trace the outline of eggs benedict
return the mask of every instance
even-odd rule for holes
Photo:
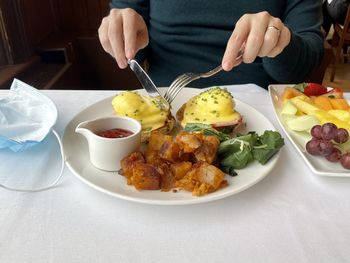
[[[233,97],[230,92],[223,88],[215,87],[202,92],[198,95],[193,97],[179,109],[176,115],[177,118],[181,124],[182,127],[185,127],[187,123],[197,123],[208,124],[217,129],[224,128],[234,128],[242,123],[242,116],[235,109],[235,103]]]
[[[160,99],[153,97],[140,94],[134,91],[124,91],[115,96],[112,101],[112,105],[114,110],[117,115],[123,116],[127,116],[135,119],[139,121],[142,126],[141,139],[143,142],[147,141],[150,135],[151,131],[158,130],[166,134],[170,132],[173,128],[175,123],[175,119],[171,114],[169,107],[165,107],[162,103]]]

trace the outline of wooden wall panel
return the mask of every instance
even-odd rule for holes
[[[56,5],[55,3],[57,9],[55,11],[57,16],[58,28],[62,31],[68,30],[72,28],[72,24],[73,26],[75,23],[74,14],[73,9],[71,5],[71,1],[63,0],[54,0],[56,1]]]
[[[88,24],[89,28],[93,29],[93,30],[98,28],[100,23],[101,15],[101,7],[98,1],[86,1],[87,9],[87,14]]]
[[[0,7],[1,11],[0,18],[1,22],[0,33],[0,41],[2,45],[2,53],[0,54],[2,57],[1,61],[1,65],[13,64],[20,63],[24,61],[31,56],[32,52],[32,43],[29,41],[27,29],[28,25],[27,21],[25,19],[25,11],[23,7],[23,0],[14,0],[10,1],[0,0]]]
[[[75,1],[67,0],[54,0],[57,7],[57,15],[59,23],[59,28],[64,31],[97,31],[103,17],[108,14],[109,8],[109,0],[73,0]]]
[[[50,4],[49,0],[22,0],[25,23],[29,40],[33,46],[37,44],[52,33],[53,33],[55,29],[52,10]]]
[[[132,71],[128,68],[124,69],[119,69],[114,59],[102,49],[99,41],[95,36],[90,38],[80,38],[76,39],[75,48],[76,54],[79,59],[79,68],[81,72],[82,80],[84,89],[110,89],[114,90],[131,89],[137,89],[142,87]]]
[[[109,5],[110,1],[108,0],[100,0],[101,12],[102,17],[106,16],[109,12],[110,8]]]
[[[73,1],[69,1],[70,5],[72,6],[74,18],[75,25],[72,26],[76,27],[74,29],[74,31],[85,31],[90,30],[89,25],[89,18],[87,6],[87,0],[75,0]]]

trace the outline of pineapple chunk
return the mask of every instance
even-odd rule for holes
[[[348,130],[350,130],[350,123],[348,122],[341,121],[341,120],[329,113],[325,111],[321,110],[316,110],[311,113],[312,114],[313,114],[318,118],[322,125],[323,124],[329,122],[333,123],[334,124],[339,128],[344,128]]]
[[[312,100],[305,96],[298,96],[291,99],[292,102],[298,109],[306,114],[312,114],[313,111],[318,110],[320,109],[311,103],[309,102]],[[306,97],[307,99],[303,98]]]
[[[350,123],[350,112],[345,110],[338,110],[334,109],[336,110],[329,110],[328,113],[342,121]]]

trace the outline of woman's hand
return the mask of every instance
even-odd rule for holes
[[[229,71],[235,66],[239,64],[243,61],[245,63],[251,63],[255,60],[257,56],[262,57],[274,57],[281,53],[285,47],[289,44],[291,38],[291,34],[288,28],[282,23],[280,19],[272,16],[267,12],[265,11],[255,14],[244,14],[237,22],[235,28],[227,44],[226,50],[222,60],[222,66],[224,70]],[[236,58],[239,54],[242,48],[243,54],[241,59],[236,60]]]
[[[143,18],[137,12],[130,8],[122,9],[113,8],[107,17],[104,17],[98,31],[100,41],[104,50],[115,58],[120,68],[127,68],[127,59],[132,59],[139,50],[147,46],[149,40],[147,27]]]

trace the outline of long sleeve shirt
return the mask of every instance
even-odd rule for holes
[[[202,79],[192,82],[189,86],[196,87],[208,87],[214,85],[254,83],[265,88],[270,84],[277,83],[296,83],[304,81],[315,67],[321,62],[323,54],[323,36],[321,32],[322,16],[321,0],[220,0],[216,1],[202,0],[114,0],[110,3],[112,8],[131,8],[138,12],[145,19],[149,32],[149,46],[140,52],[146,57],[150,65],[149,72],[151,77],[157,86],[168,86],[177,76],[186,72],[205,72],[220,65],[229,39],[239,18],[246,13],[256,13],[267,10],[272,16],[279,17],[292,33],[290,42],[283,52],[274,58],[263,58],[257,57],[253,63],[248,64],[242,63],[229,72],[222,72],[208,79]]]

